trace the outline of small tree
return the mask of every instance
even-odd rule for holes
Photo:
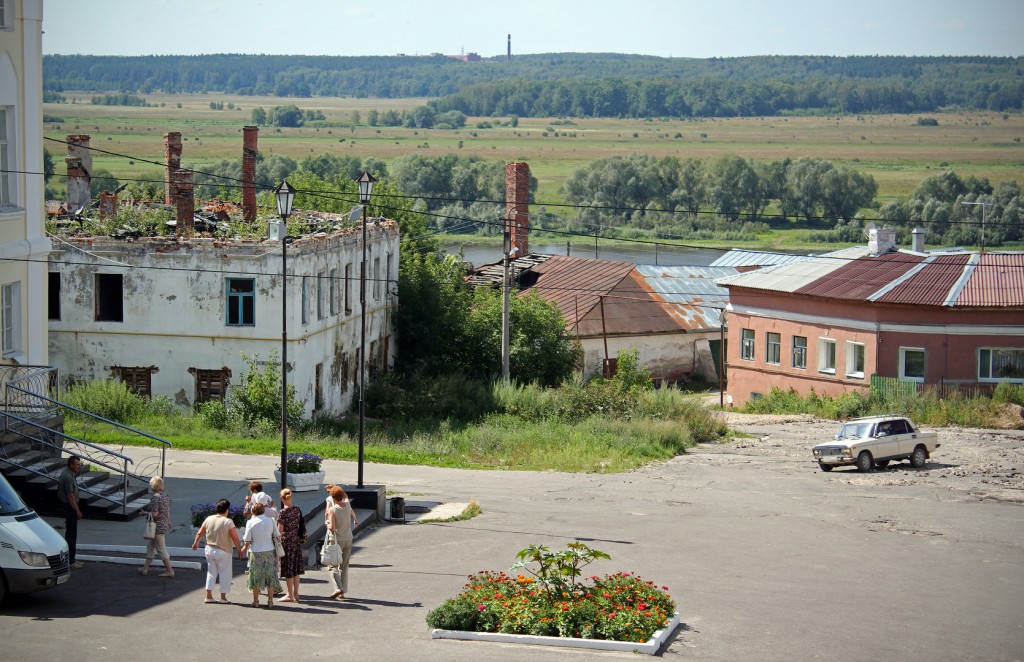
[[[239,386],[231,388],[228,398],[228,409],[231,415],[250,429],[265,430],[281,427],[281,363],[276,351],[272,351],[261,369],[258,355],[241,355],[248,366]],[[294,385],[289,383],[287,393],[287,417],[289,427],[296,427],[301,423],[304,407],[296,396]]]

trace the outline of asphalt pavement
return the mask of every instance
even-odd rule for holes
[[[486,569],[507,571],[519,550],[536,543],[557,549],[577,539],[612,556],[585,569],[588,575],[628,571],[670,588],[683,622],[660,653],[663,657],[709,660],[1020,660],[1024,651],[1024,507],[955,497],[928,487],[873,486],[842,480],[847,472],[821,473],[809,462],[746,456],[741,448],[716,445],[629,473],[612,475],[463,470],[366,464],[366,482],[386,484],[389,492],[431,506],[478,501],[484,512],[470,521],[367,524],[356,538],[346,602],[331,601],[327,574],[313,568],[302,577],[302,602],[252,610],[239,560],[229,605],[203,605],[205,570],[179,570],[173,579],[137,575],[135,566],[91,561],[63,587],[13,599],[0,608],[0,656],[5,660],[38,660],[71,655],[80,660],[187,660],[240,655],[268,659],[352,656],[375,660],[563,660],[575,656],[636,657],[626,654],[431,639],[424,619],[429,610],[460,591],[468,574]],[[276,458],[171,450],[167,466],[167,491],[174,503],[170,546],[189,547],[194,533],[188,518],[190,504],[224,497],[240,503],[251,478],[271,485]],[[140,545],[142,523],[87,520],[80,527],[80,544]],[[347,484],[357,475],[354,463],[326,461],[327,480]],[[323,498],[323,491],[299,498],[300,507]]]

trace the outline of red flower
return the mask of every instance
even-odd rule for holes
[[[478,610],[481,611],[485,610],[485,605],[483,604],[479,604],[477,607]]]

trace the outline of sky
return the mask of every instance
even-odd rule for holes
[[[768,55],[966,55],[1024,56],[1024,0],[725,0],[527,0],[444,2],[433,0],[287,0],[44,0],[44,54],[177,55],[220,53],[335,55],[453,54],[474,52],[486,57],[506,54],[507,34],[512,34],[512,53],[603,52],[698,58]]]

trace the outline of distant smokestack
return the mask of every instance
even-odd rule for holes
[[[257,214],[256,191],[255,186],[257,153],[258,155],[257,140],[259,130],[257,126],[243,126],[243,133],[242,188],[243,186],[242,198],[243,216],[246,221],[255,221]]]
[[[511,34],[508,34],[507,43],[507,62],[511,62],[512,57],[511,44]]]

